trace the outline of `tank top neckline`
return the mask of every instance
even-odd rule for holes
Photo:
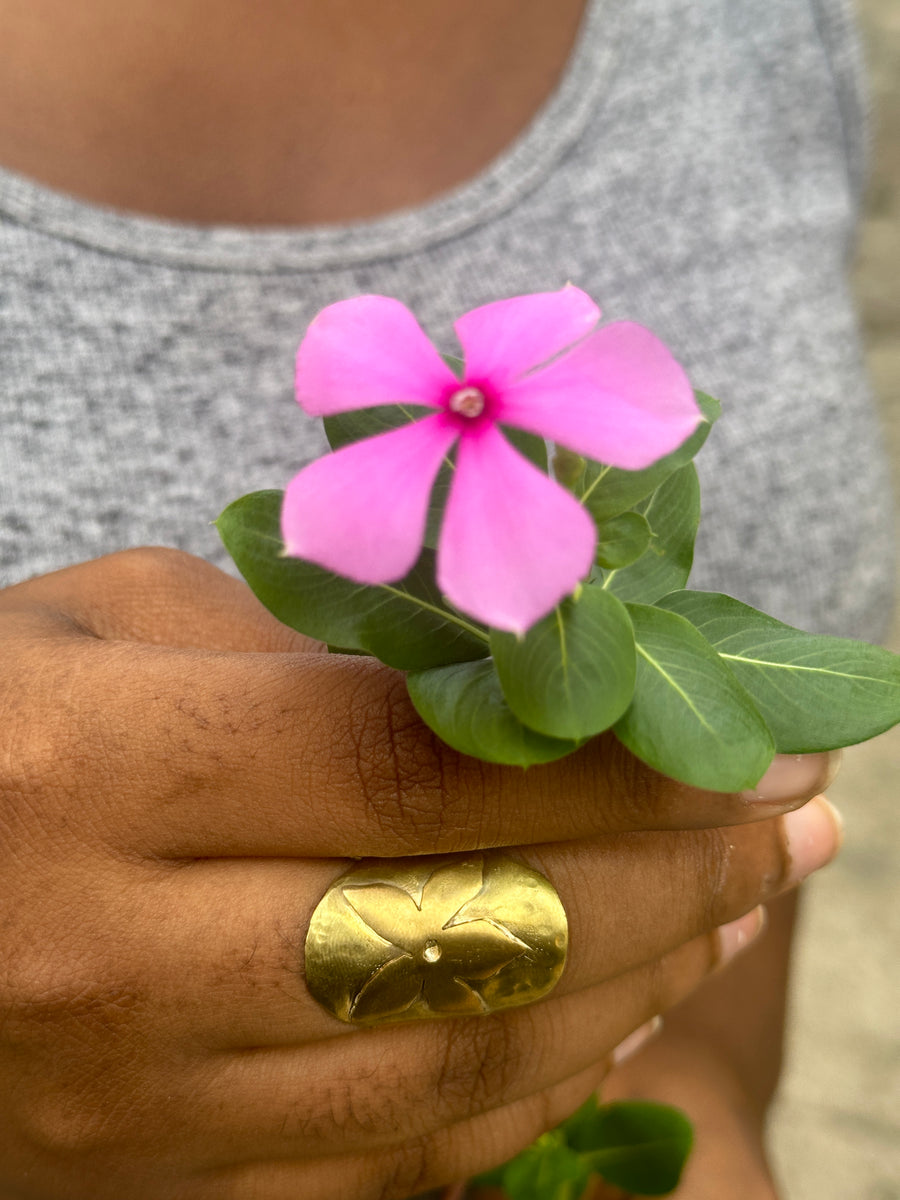
[[[338,269],[413,253],[465,233],[508,211],[543,182],[578,140],[607,93],[617,62],[622,62],[626,32],[640,22],[625,21],[626,5],[615,0],[588,0],[575,43],[555,89],[520,134],[494,160],[474,176],[424,204],[349,223],[277,227],[196,224],[125,212],[69,196],[0,165],[0,213],[34,230],[116,256],[184,268],[260,273]]]

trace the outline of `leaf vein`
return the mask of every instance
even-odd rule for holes
[[[706,729],[715,736],[718,736],[716,731],[709,723],[693,703],[687,693],[682,689],[674,678],[666,672],[661,663],[657,662],[640,644],[636,644],[636,649],[660,674],[673,689],[683,700],[688,707]]]
[[[889,680],[885,680],[875,676],[868,676],[817,666],[807,666],[796,663],[781,663],[770,660],[762,660],[750,658],[743,655],[731,654],[719,651],[720,657],[753,666],[764,668],[801,671],[857,681],[869,684],[876,683],[891,685]]]

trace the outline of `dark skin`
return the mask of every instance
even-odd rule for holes
[[[630,1032],[689,997],[739,945],[759,932],[758,905],[773,901],[837,850],[837,828],[815,794],[828,778],[827,756],[812,756],[781,793],[766,803],[677,785],[636,762],[613,738],[600,738],[562,762],[521,772],[462,758],[442,745],[416,718],[400,675],[368,659],[326,654],[267,614],[243,585],[196,559],[170,551],[131,551],[44,576],[0,592],[0,846],[3,869],[4,970],[0,983],[0,1197],[11,1200],[313,1200],[394,1200],[477,1172],[512,1154],[569,1113],[608,1077],[615,1048]],[[353,856],[384,858],[504,847],[551,878],[569,915],[570,951],[563,978],[546,1001],[491,1016],[355,1031],[315,1005],[303,984],[303,942],[310,913]],[[696,1030],[683,1029],[673,1069],[652,1073],[651,1095],[687,1086],[717,1120],[716,1153],[725,1113],[729,1159],[742,1165],[758,1144],[754,1087],[767,1087],[699,1017]],[[803,852],[787,845],[800,820]]]
[[[397,0],[371,5],[352,0],[270,0],[260,5],[241,0],[188,0],[175,6],[136,0],[125,9],[113,0],[70,5],[61,0],[4,0],[0,7],[0,161],[86,199],[176,219],[247,224],[297,224],[350,220],[421,202],[479,171],[519,133],[554,87],[576,34],[584,0],[562,0],[549,6],[539,0],[457,0],[451,5],[423,5]]]
[[[376,6],[352,0],[183,0],[178,5],[110,0],[0,0],[0,162],[87,200],[178,220],[266,225],[345,221],[419,203],[477,173],[518,134],[553,89],[576,34],[584,0],[461,0],[443,6],[392,0]],[[474,1112],[447,1104],[441,1130],[422,1129],[407,1143],[397,1128],[341,1147],[340,1187],[355,1197],[372,1169],[386,1196],[449,1181],[513,1153],[604,1081],[608,1096],[639,1095],[683,1104],[698,1123],[699,1145],[678,1200],[775,1200],[762,1146],[762,1120],[778,1075],[793,901],[781,893],[783,840],[772,809],[741,842],[740,897],[698,915],[698,896],[681,895],[677,929],[622,944],[618,973],[585,973],[581,987],[618,986],[615,1021],[557,1078],[533,1077]],[[23,948],[58,928],[87,887],[73,866],[59,885],[57,856],[95,866],[98,833],[109,812],[123,812],[112,781],[92,778],[79,725],[94,704],[110,712],[113,679],[151,663],[144,648],[191,647],[202,659],[172,658],[156,685],[172,702],[171,735],[185,747],[197,734],[183,701],[198,676],[227,664],[228,686],[247,693],[246,654],[296,654],[305,696],[363,694],[379,713],[399,703],[392,673],[310,657],[308,647],[265,617],[238,587],[181,559],[148,593],[148,562],[121,570],[118,559],[3,593],[4,633],[26,657],[31,688],[7,691],[6,705],[29,716],[38,743],[23,750],[53,778],[32,791],[4,779],[3,836],[15,830],[22,795],[52,836],[21,867],[34,890],[31,914],[22,918]],[[6,1121],[4,1200],[101,1197],[100,1180],[134,1182],[135,1163],[169,1141],[180,1116],[149,1064],[191,1031],[165,1023],[184,1011],[183,963],[164,962],[158,971],[113,942],[126,993],[129,973],[148,984],[147,1017],[99,996],[100,1022],[77,1017],[76,971],[53,979],[61,1004],[38,1006],[42,1035],[23,1017],[35,1058],[12,1053],[5,1068],[22,1101],[23,1122]],[[170,799],[164,833],[139,804],[117,828],[114,856],[181,862],[187,856],[301,856],[310,873],[308,904],[334,871],[313,862],[336,855],[421,853],[434,848],[413,805],[394,827],[349,818],[336,844],[315,845],[274,832],[274,845],[253,843],[241,811],[192,811]],[[728,826],[749,820],[747,809],[718,798],[699,810],[676,785],[662,787],[638,818],[634,790],[647,792],[646,773],[631,765],[624,793],[627,811],[600,829],[595,794],[540,829],[525,791],[492,771],[483,811],[451,789],[440,811],[468,813],[469,823],[445,825],[450,850],[480,845],[554,844],[642,829]],[[217,1134],[239,1148],[232,1161],[192,1111],[189,1140],[136,1197],[337,1196],[335,1177],[301,1146],[280,1144],[269,1166],[247,1165],[237,1116],[219,1108]],[[712,967],[711,928],[764,900],[769,904],[769,931],[729,969],[686,998]],[[90,1075],[57,1078],[57,1092],[33,1084],[82,1026],[96,1061],[109,1061],[106,1092]],[[678,999],[663,1034],[610,1075],[609,1055],[617,1039]],[[274,995],[259,1011],[286,1042],[296,1039],[293,995],[282,1004],[276,974],[254,985]],[[147,747],[122,741],[136,721],[123,711],[117,762],[126,754],[134,780],[148,780]],[[622,785],[621,753],[601,742],[583,781],[611,771]],[[515,827],[497,827],[489,804],[512,787],[518,807]],[[83,830],[66,815],[68,795],[89,795],[97,825]],[[109,677],[75,670],[81,655],[114,645]],[[182,1161],[222,1170],[207,1192],[176,1175]],[[187,601],[198,585],[220,598],[222,618],[211,623]],[[205,796],[205,769],[194,760],[179,767],[196,796]],[[229,1045],[258,1044],[264,1035],[234,1018]],[[436,753],[416,731],[405,771]],[[656,850],[648,840],[637,878],[657,879]],[[234,723],[223,718],[210,764],[232,743]],[[390,1052],[417,1056],[411,1034],[393,1031]],[[139,1049],[132,1078],[117,1057],[128,1036]],[[258,752],[272,759],[259,775],[278,779],[278,739]],[[18,1013],[33,976],[29,971],[6,1001]],[[265,704],[285,702],[266,665]],[[303,918],[296,905],[269,898],[283,920]],[[279,1123],[277,1087],[272,1110],[256,1113],[265,1128]],[[807,799],[824,780],[821,772],[788,805]],[[689,862],[696,834],[676,834]],[[22,953],[40,975],[51,961]],[[116,931],[92,924],[100,945]],[[255,710],[262,727],[272,727],[272,712]],[[415,1170],[424,1147],[433,1170]],[[352,817],[352,786],[339,799]],[[54,677],[49,702],[37,685]],[[341,714],[351,732],[360,710]],[[48,744],[59,751],[48,759],[35,752]],[[253,1014],[256,992],[239,1011]],[[54,1096],[76,1097],[61,1110]]]

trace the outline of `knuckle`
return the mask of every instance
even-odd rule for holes
[[[391,852],[458,849],[478,831],[473,819],[481,812],[480,796],[484,777],[480,764],[467,762],[463,770],[461,757],[440,742],[423,723],[409,700],[403,676],[387,668],[377,666],[362,677],[352,699],[348,725],[346,753],[351,756],[351,769],[361,801],[361,819],[366,833],[377,832]]]
[[[86,738],[82,737],[78,721],[69,717],[44,721],[33,719],[33,705],[26,702],[15,712],[0,703],[0,720],[3,730],[0,746],[0,841],[7,864],[38,854],[45,857],[48,849],[71,831],[71,806],[65,802],[71,787],[65,779],[64,764],[72,761],[81,762],[88,758]]]
[[[42,1159],[63,1159],[71,1166],[73,1159],[93,1157],[100,1147],[106,1147],[113,1138],[108,1105],[85,1102],[70,1089],[44,1088],[40,1094],[21,1106],[19,1118],[25,1138]]]
[[[515,1031],[508,1020],[497,1014],[461,1021],[429,1022],[418,1037],[406,1046],[401,1060],[388,1053],[356,1072],[322,1081],[313,1097],[308,1095],[283,1131],[287,1137],[312,1145],[341,1145],[349,1138],[369,1146],[386,1146],[398,1142],[398,1131],[404,1131],[408,1138],[426,1137],[446,1127],[507,1103],[513,1088],[532,1059],[532,1036]]]
[[[142,1005],[141,991],[134,983],[106,978],[101,964],[89,960],[94,956],[79,955],[76,946],[50,946],[42,953],[32,948],[22,949],[20,940],[20,948],[14,959],[8,955],[0,989],[0,1004],[4,1014],[3,1039],[7,1044],[84,1045],[86,1036],[94,1043],[99,1032],[115,1046]]]
[[[59,773],[59,763],[64,760],[71,747],[72,739],[68,731],[55,722],[40,725],[26,720],[7,719],[3,723],[2,766],[0,770],[0,795],[2,799],[3,822],[5,826],[15,826],[7,832],[17,837],[26,831],[41,809],[38,799],[50,790]]]
[[[91,564],[98,570],[93,589],[102,588],[103,606],[92,606],[91,619],[98,636],[115,638],[127,631],[128,638],[155,642],[158,622],[182,599],[213,593],[220,572],[209,564],[183,551],[164,547],[145,546],[122,551]]]
[[[124,550],[96,561],[94,565],[103,570],[109,583],[128,590],[144,590],[149,586],[156,590],[166,590],[173,585],[184,586],[194,582],[201,583],[216,570],[210,565],[186,552],[174,548],[153,546],[142,546]]]
[[[137,1094],[132,1085],[142,1059],[135,1017],[143,1007],[142,997],[132,985],[104,978],[87,953],[80,959],[48,946],[46,953],[19,952],[12,964],[7,961],[0,989],[3,1051],[31,1065],[17,1098],[16,1119],[24,1138],[44,1158],[70,1161],[112,1145],[121,1134],[119,1117],[134,1105]],[[115,1097],[129,1096],[124,1106]]]
[[[68,1037],[91,1029],[114,1032],[127,1022],[138,1002],[136,992],[126,984],[99,984],[87,971],[73,966],[70,971],[60,960],[47,961],[34,955],[19,955],[26,960],[15,970],[8,971],[2,990],[5,1014],[4,1040],[58,1040],[66,1032]]]
[[[362,1141],[365,1145],[380,1145],[395,1140],[397,1130],[409,1127],[411,1101],[406,1091],[408,1079],[394,1064],[390,1056],[382,1056],[377,1064],[345,1076],[329,1077],[318,1082],[313,1095],[308,1094],[297,1107],[291,1121],[283,1124],[282,1133],[288,1139],[313,1147],[344,1147],[350,1142]]]
[[[371,1200],[402,1200],[426,1189],[430,1182],[429,1176],[433,1168],[437,1140],[430,1135],[411,1139],[396,1147],[385,1160]]]
[[[612,824],[619,828],[640,830],[658,827],[660,818],[671,805],[672,789],[678,786],[670,780],[648,767],[626,749],[614,736],[602,737],[603,764],[608,784],[608,794],[615,802]]]
[[[596,739],[596,749],[592,753],[601,755],[601,776],[604,782],[604,803],[598,807],[598,813],[604,821],[605,828],[615,831],[667,829],[712,824],[708,817],[714,813],[717,825],[733,825],[744,819],[744,807],[737,804],[731,794],[710,792],[673,780],[644,763],[634,755],[610,732]],[[587,757],[586,762],[591,763],[596,771],[596,760]]]
[[[506,1102],[512,1088],[528,1058],[527,1039],[521,1032],[522,1022],[513,1023],[503,1013],[474,1018],[465,1022],[449,1022],[442,1028],[443,1044],[429,1073],[428,1090],[442,1108],[448,1111],[457,1120],[464,1116],[472,1116]]]
[[[94,826],[99,801],[111,772],[120,769],[120,760],[110,752],[111,731],[105,713],[93,714],[78,692],[86,686],[78,656],[61,650],[50,665],[35,658],[30,665],[27,653],[19,662],[17,673],[21,686],[17,696],[0,695],[0,843],[10,863],[43,858],[65,843],[71,848],[73,838],[81,841]]]

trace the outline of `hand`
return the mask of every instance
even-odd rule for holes
[[[753,909],[832,856],[837,835],[825,811],[815,804],[778,820],[823,787],[826,758],[783,764],[765,781],[766,803],[690,789],[656,776],[606,737],[559,764],[520,772],[459,757],[435,740],[409,706],[401,676],[369,659],[326,655],[273,620],[241,585],[195,559],[170,551],[133,551],[47,576],[1,592],[0,825],[4,879],[0,1041],[0,1197],[27,1200],[385,1200],[461,1178],[505,1159],[570,1112],[600,1083],[611,1049],[633,1029],[685,996],[759,923]],[[359,1030],[341,1023],[312,1002],[303,981],[303,943],[310,912],[349,857],[451,853],[507,846],[553,881],[570,917],[570,956],[557,990],[542,1003],[489,1016]]]

